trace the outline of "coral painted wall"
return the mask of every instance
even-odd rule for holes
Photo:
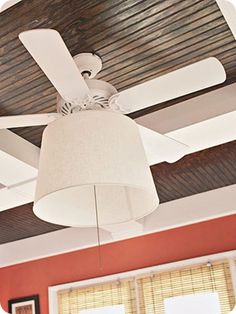
[[[4,309],[7,310],[7,303],[8,299],[36,294],[40,294],[40,300],[41,314],[48,314],[48,286],[53,285],[117,273],[131,270],[195,257],[210,254],[236,249],[236,215],[225,217],[157,233],[105,245],[101,247],[103,269],[99,268],[97,248],[90,248],[33,261],[7,267],[0,269],[0,301]]]

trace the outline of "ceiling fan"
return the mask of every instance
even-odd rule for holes
[[[122,116],[141,109],[219,84],[225,81],[226,77],[225,71],[221,63],[216,58],[211,57],[162,76],[119,92],[110,84],[104,81],[93,79],[102,68],[102,61],[97,55],[90,53],[82,53],[72,58],[63,40],[57,31],[50,29],[37,29],[23,32],[19,36],[20,40],[54,86],[58,92],[57,107],[57,113],[0,117],[0,128],[10,128],[43,125],[49,124],[50,128],[61,132],[59,137],[69,136],[74,132],[72,127],[71,133],[67,133],[71,122],[66,122],[70,116],[73,125],[75,119],[78,124],[83,123],[82,116],[93,116],[91,127],[96,132],[92,125],[105,129],[113,117]],[[138,125],[139,131],[149,165],[163,161],[174,162],[181,158],[188,153],[188,146],[168,137]],[[51,219],[58,214],[50,213],[45,219],[45,214],[41,217],[48,221],[64,224],[73,225],[74,218],[73,214],[67,224],[65,215],[60,211],[61,219]],[[99,218],[103,221],[100,225],[112,223],[113,217],[108,219]],[[133,215],[136,220],[145,215],[140,208],[138,215]],[[88,222],[92,217],[88,216],[80,225],[89,226]],[[110,114],[109,120],[103,119],[102,113],[106,112]],[[42,206],[46,208],[54,200],[50,199]],[[71,193],[67,202],[79,195]],[[83,191],[81,198],[87,193],[92,191]],[[116,210],[123,205],[117,200],[118,206]],[[64,194],[57,204],[59,208]],[[94,217],[92,225],[95,225],[95,220],[99,217]],[[93,194],[98,195],[99,191],[94,190]],[[108,192],[114,198],[113,190]],[[154,198],[155,207],[158,201]],[[52,175],[54,182],[58,181]],[[120,133],[123,131],[120,124]],[[60,125],[55,123],[60,120]],[[48,176],[46,181],[51,181]],[[114,120],[114,128],[117,121]],[[57,151],[57,145],[53,149]],[[97,124],[98,119],[102,121]],[[51,163],[48,159],[47,165]],[[86,129],[86,122],[83,127]],[[124,123],[123,128],[127,128]],[[103,141],[99,145],[103,145]]]
[[[57,113],[36,114],[30,115],[6,116],[0,117],[0,129],[32,126],[45,125],[65,115],[87,109],[105,109],[117,111],[123,114],[127,114],[173,99],[225,82],[226,76],[225,70],[219,60],[214,57],[210,57],[175,71],[140,84],[120,92],[119,92],[110,84],[104,81],[93,79],[102,68],[102,61],[96,54],[88,53],[82,53],[72,58],[63,40],[58,32],[52,29],[36,29],[23,32],[18,36],[25,47],[46,75],[58,92]],[[163,135],[143,127],[139,126],[144,145],[150,153],[147,153],[149,159],[151,155],[150,149],[145,141],[154,137],[165,142],[166,145],[164,154],[165,158],[161,161],[175,162],[186,154],[188,150],[187,146]],[[149,164],[153,164],[151,159]]]

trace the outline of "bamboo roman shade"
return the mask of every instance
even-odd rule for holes
[[[125,309],[125,313],[130,314],[136,313],[135,305],[135,301],[134,284],[132,280],[122,280],[120,281],[116,281],[85,287],[80,287],[75,289],[69,290],[59,291],[58,296],[59,314],[79,314],[82,310],[109,306],[113,305],[117,305],[124,304]]]
[[[77,287],[70,290],[62,290],[58,292],[58,314],[80,314],[81,310],[101,308],[108,306],[124,304],[125,314],[165,314],[164,309],[164,305],[165,299],[173,297],[203,293],[217,292],[219,298],[221,310],[221,314],[228,314],[233,307],[235,303],[229,265],[227,261],[222,261],[207,265],[189,266],[184,268],[168,271],[142,275],[137,277],[88,286]]]
[[[228,263],[226,262],[214,263],[210,267],[206,265],[185,268],[167,272],[154,274],[138,279],[140,306],[140,314],[164,314],[164,300],[171,297],[208,292],[218,292],[222,314],[228,314],[234,304],[234,300],[233,291]]]

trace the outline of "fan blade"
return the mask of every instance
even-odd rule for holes
[[[0,129],[4,129],[22,127],[46,125],[55,120],[61,117],[62,117],[62,115],[58,113],[47,113],[43,114],[37,114],[27,115],[7,116],[1,116],[0,119]]]
[[[211,57],[208,58],[162,76],[130,88],[119,93],[117,100],[118,105],[122,112],[126,114],[160,103],[173,99],[216,85],[225,81],[226,75],[224,68],[218,59]]]
[[[58,32],[52,29],[37,29],[23,32],[19,34],[19,38],[25,47],[43,71],[65,101],[70,102],[83,100],[90,94],[89,89],[76,65],[63,40]]]
[[[181,158],[189,152],[189,147],[186,145],[167,136],[161,134],[145,127],[138,125],[145,152],[150,166],[165,161],[171,163],[175,162]]]

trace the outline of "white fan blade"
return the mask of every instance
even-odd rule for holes
[[[123,113],[127,114],[160,103],[173,99],[216,85],[225,81],[226,75],[224,68],[218,59],[211,57],[198,62],[149,81],[130,88],[119,93],[117,100],[119,107]]]
[[[188,154],[189,148],[188,146],[167,136],[161,134],[138,124],[141,137],[144,147],[148,161],[150,166],[165,161],[171,163],[175,162],[180,159],[187,154]]]
[[[232,111],[212,118],[207,120],[196,123],[167,133],[166,135],[178,141],[184,141],[189,147],[189,154],[216,146],[236,140],[236,111]]]
[[[236,5],[235,0],[216,0],[216,2],[230,29],[235,39],[236,39]]]
[[[76,65],[63,40],[58,32],[52,29],[37,29],[23,32],[19,34],[19,38],[23,44],[54,86],[65,101],[70,102],[84,100],[90,93],[88,87]]]
[[[61,117],[62,117],[62,115],[58,113],[47,113],[43,114],[37,114],[27,115],[7,116],[1,116],[0,119],[0,129],[4,129],[22,127],[46,125],[55,120]]]

